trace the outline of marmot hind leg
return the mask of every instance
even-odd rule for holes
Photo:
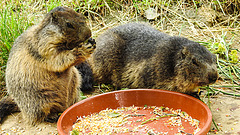
[[[58,118],[59,118],[58,114],[61,112],[64,112],[61,110],[62,111],[58,110],[54,110],[54,112],[52,112],[52,108],[50,104],[45,104],[44,107],[37,107],[39,108],[35,107],[31,108],[31,111],[25,110],[21,110],[22,114],[23,114],[23,118],[27,120],[27,124],[28,123],[32,125],[36,125],[38,123],[45,121],[53,123],[53,122],[57,122]],[[56,106],[53,108],[57,108]]]
[[[26,119],[26,122],[31,125],[35,125],[44,121],[44,120],[50,122],[56,122],[58,118],[57,115],[62,112],[68,107],[66,103],[66,100],[63,100],[66,98],[66,94],[59,91],[57,94],[55,89],[48,88],[44,88],[37,92],[35,92],[39,94],[32,95],[31,93],[24,93],[30,95],[24,95],[27,97],[32,97],[25,100],[18,99],[20,100],[18,103],[24,119]]]

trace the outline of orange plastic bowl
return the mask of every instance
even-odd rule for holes
[[[59,119],[57,123],[57,130],[60,135],[69,135],[69,133],[72,129],[72,125],[77,121],[77,117],[99,112],[104,109],[109,108],[115,109],[119,107],[126,107],[134,105],[137,106],[142,106],[146,105],[151,106],[164,106],[175,109],[180,109],[186,112],[191,116],[196,119],[200,121],[200,125],[198,126],[202,129],[196,135],[206,135],[210,128],[212,119],[212,115],[210,109],[204,103],[197,99],[187,95],[181,93],[163,90],[155,89],[131,89],[129,90],[124,90],[111,92],[102,94],[88,98],[77,103],[73,105],[63,112]]]

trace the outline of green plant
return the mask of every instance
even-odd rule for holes
[[[13,43],[16,38],[25,30],[31,25],[32,25],[32,20],[26,16],[21,16],[23,15],[19,14],[19,11],[24,11],[24,5],[19,4],[15,5],[17,6],[9,4],[11,5],[6,4],[5,6],[0,8],[1,12],[0,13],[0,68],[1,66],[0,73],[0,89],[4,89],[5,85],[4,81],[4,77],[6,66],[7,61],[10,50]]]

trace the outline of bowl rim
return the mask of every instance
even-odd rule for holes
[[[57,122],[57,130],[60,135],[64,135],[65,133],[63,129],[62,128],[62,121],[63,117],[67,114],[67,112],[76,106],[85,102],[87,102],[92,99],[100,96],[107,95],[115,93],[119,93],[123,91],[126,92],[141,91],[145,91],[162,92],[174,94],[189,98],[195,101],[203,107],[207,112],[207,116],[209,117],[206,122],[206,123],[202,129],[195,135],[202,135],[204,131],[209,130],[211,125],[212,119],[212,115],[211,111],[207,105],[200,100],[197,99],[189,95],[183,93],[172,91],[160,89],[126,89],[124,90],[118,90],[105,93],[100,94],[90,97],[86,99],[84,99],[72,105],[63,112],[59,118]]]

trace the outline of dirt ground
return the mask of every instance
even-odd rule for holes
[[[210,99],[206,98],[202,99],[205,101],[210,101],[210,106],[214,120],[220,130],[219,132],[209,131],[208,135],[218,134],[223,135],[240,135],[240,98],[236,98],[236,97],[219,94],[218,95],[211,98]],[[15,113],[13,114],[8,116],[7,118],[1,126],[0,124],[0,135],[57,135],[57,124],[55,123],[42,123],[39,125],[33,127],[25,126],[24,121],[21,116],[21,113]],[[212,123],[211,129],[215,129],[214,125]]]

